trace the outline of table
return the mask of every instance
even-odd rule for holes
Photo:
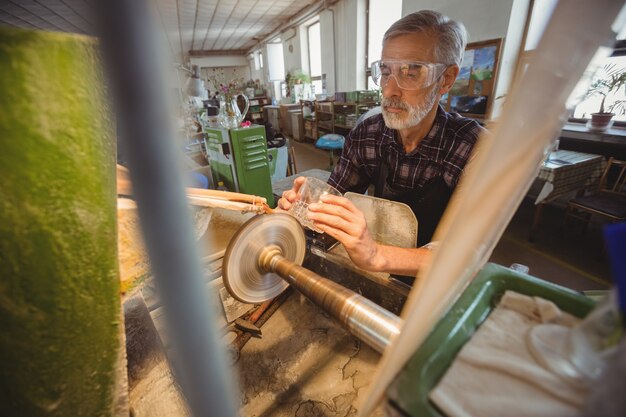
[[[545,204],[555,200],[560,197],[569,193],[574,192],[581,194],[586,190],[596,185],[605,167],[605,161],[603,156],[566,150],[558,150],[550,153],[548,157],[541,167],[537,178],[545,182],[535,202],[536,208],[533,223],[530,234],[529,241],[533,240]]]

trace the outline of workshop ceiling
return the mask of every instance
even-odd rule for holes
[[[151,0],[157,11],[156,15],[167,37],[167,41],[173,55],[182,61],[186,61],[183,56],[196,55],[243,54],[255,45],[286,25],[292,18],[314,4],[317,0]],[[94,35],[94,19],[91,8],[92,0],[0,0],[0,24],[26,28],[77,33]]]

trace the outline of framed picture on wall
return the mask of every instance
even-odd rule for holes
[[[469,43],[465,50],[462,66],[455,82],[449,93],[442,97],[441,104],[448,111],[456,112],[468,117],[483,119],[489,118],[494,97],[496,80],[501,43],[501,39],[496,39]]]

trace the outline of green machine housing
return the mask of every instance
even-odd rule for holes
[[[228,129],[224,128],[207,128],[205,142],[207,153],[211,168],[211,173],[216,184],[220,181],[231,191],[261,196],[266,198],[269,206],[274,207],[274,200],[272,190],[265,130],[264,126],[254,125],[247,128]]]
[[[511,290],[528,296],[539,297],[552,301],[562,310],[580,318],[585,317],[596,304],[593,300],[577,292],[531,276],[517,272],[499,265],[488,263],[478,274],[455,303],[436,325],[424,342],[407,362],[402,370],[388,388],[387,393],[388,405],[403,417],[445,417],[429,398],[430,391],[437,385],[455,359],[460,350],[494,309],[506,290]]]

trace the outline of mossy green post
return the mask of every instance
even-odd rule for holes
[[[0,28],[0,416],[104,416],[113,414],[120,327],[120,310],[116,234],[115,143],[105,103],[102,77],[95,40],[83,36]]]

